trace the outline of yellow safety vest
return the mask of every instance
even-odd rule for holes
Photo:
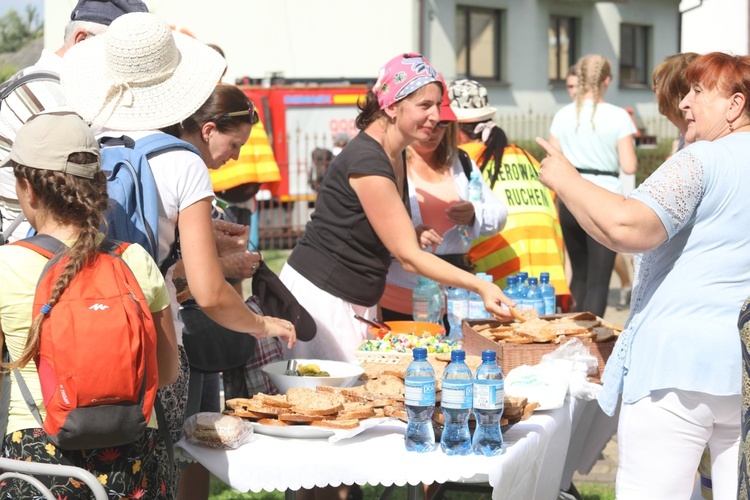
[[[539,272],[549,272],[551,284],[555,287],[556,295],[569,296],[570,292],[565,276],[562,234],[553,195],[538,179],[539,162],[529,154],[514,144],[505,148],[493,193],[507,208],[508,216],[505,228],[496,235],[476,239],[468,255],[476,267],[476,272],[484,272],[492,275],[497,285],[503,288],[506,284],[506,278],[520,271],[528,272],[530,276],[539,276]],[[468,143],[461,146],[477,163],[486,146],[481,143]],[[484,168],[483,175],[488,185],[497,165],[493,158]]]
[[[240,148],[239,160],[230,160],[219,169],[209,171],[214,191],[219,192],[248,183],[269,183],[281,181],[280,172],[262,122],[258,122],[253,127],[247,142]]]

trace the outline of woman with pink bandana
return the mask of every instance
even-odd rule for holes
[[[497,286],[460,269],[421,249],[410,217],[404,153],[406,147],[414,142],[427,140],[439,121],[444,84],[437,73],[420,54],[410,53],[397,55],[381,68],[376,84],[368,93],[355,123],[360,132],[331,163],[319,190],[315,213],[279,276],[317,323],[317,334],[312,341],[299,343],[288,354],[295,357],[354,361],[356,348],[367,336],[367,327],[355,319],[354,314],[370,319],[376,316],[376,306],[385,288],[387,272],[393,257],[407,270],[448,285],[463,288],[480,294],[490,314],[509,316],[500,304],[514,305]]]

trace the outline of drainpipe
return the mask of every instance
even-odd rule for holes
[[[682,24],[683,15],[688,12],[695,10],[703,6],[703,0],[698,0],[699,2],[698,4],[681,11],[679,11],[678,18],[678,53],[682,53]]]
[[[418,36],[419,42],[418,53],[426,56],[424,52],[426,46],[424,36],[425,38],[425,0],[418,0]]]

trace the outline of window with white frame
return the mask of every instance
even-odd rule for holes
[[[640,87],[649,85],[650,73],[649,67],[650,63],[649,58],[649,53],[651,30],[649,26],[630,24],[620,24],[620,56],[619,71],[620,85],[625,87],[632,86]]]
[[[574,17],[554,15],[550,16],[548,31],[548,81],[557,83],[562,82],[566,79],[569,69],[579,58],[577,43],[578,19]]]
[[[503,10],[482,8],[467,6],[456,6],[456,70],[458,78],[467,78],[479,80],[501,80],[503,75],[501,73],[501,27]]]

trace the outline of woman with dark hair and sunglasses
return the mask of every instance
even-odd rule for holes
[[[187,119],[162,130],[195,146],[209,170],[219,169],[231,159],[238,160],[241,147],[247,142],[253,127],[260,120],[252,102],[239,88],[229,85],[217,85],[205,103]],[[223,274],[242,297],[241,282],[243,278],[250,278],[255,272],[260,255],[248,250],[246,241],[250,231],[247,226],[214,220],[214,230],[217,240],[217,248]],[[222,381],[220,373],[204,373],[191,370],[188,386],[188,398],[185,419],[198,412],[222,412],[220,393]],[[210,472],[199,463],[191,463],[181,471],[177,498],[209,498]],[[173,271],[172,279],[178,289],[180,302],[191,296],[186,284],[184,262],[179,260]],[[281,346],[276,347],[277,339],[258,339],[257,350],[262,342],[269,341],[281,360]],[[243,249],[239,253],[233,248],[226,249],[230,244],[243,242]],[[205,325],[191,325],[186,318],[184,329],[205,328]],[[217,219],[223,216],[216,210],[213,216]],[[225,241],[229,245],[219,243]]]
[[[473,240],[480,236],[494,235],[502,229],[506,220],[507,211],[482,178],[483,190],[482,201],[473,203],[466,200],[471,171],[480,172],[466,153],[458,149],[456,116],[451,108],[446,88],[440,108],[440,121],[426,140],[417,141],[407,148],[406,155],[409,199],[412,221],[417,230],[420,246],[453,265],[471,272],[473,267],[467,255]],[[386,289],[380,301],[382,320],[412,320],[412,293],[417,284],[417,275],[405,270],[398,260],[393,260],[388,271]],[[468,234],[461,235],[460,226],[468,227]]]

